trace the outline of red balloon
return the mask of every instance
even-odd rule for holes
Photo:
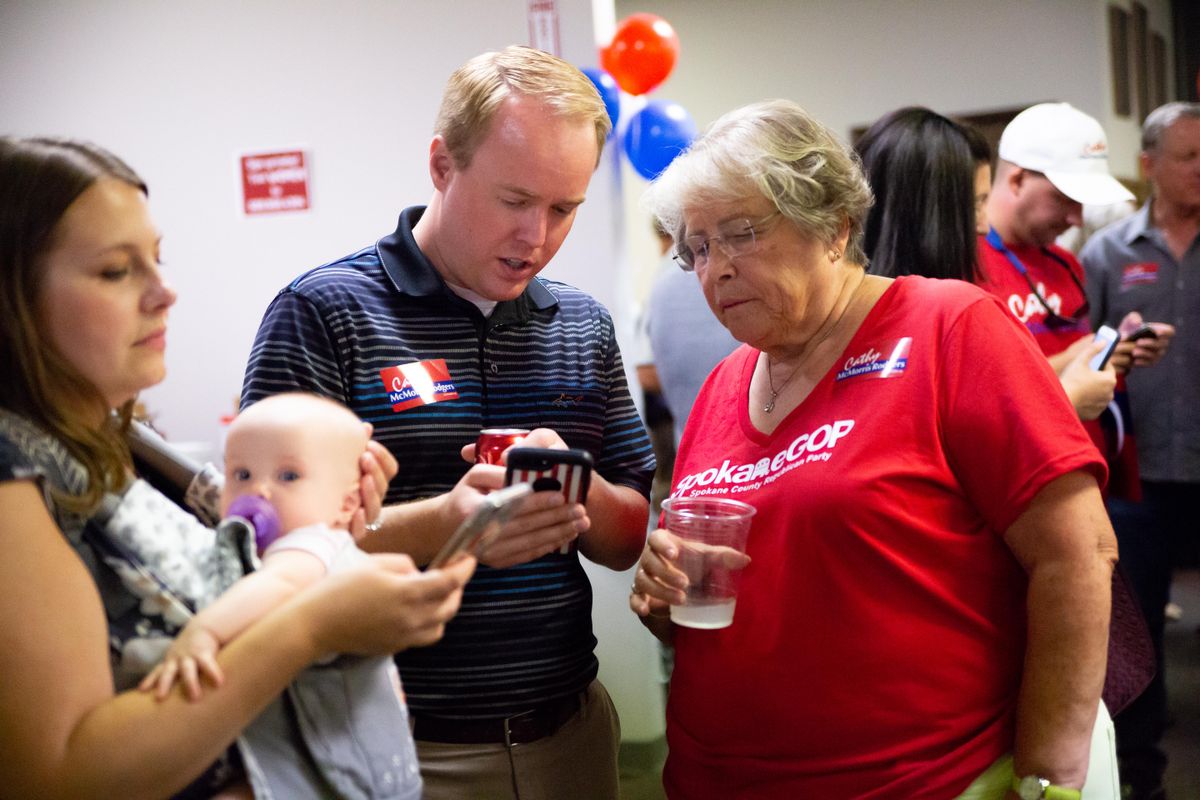
[[[628,17],[620,23],[610,45],[601,51],[601,63],[604,69],[611,74],[621,88],[631,95],[641,95],[651,90],[667,78],[676,63],[679,53],[679,40],[672,26],[660,17],[649,13],[637,13]]]

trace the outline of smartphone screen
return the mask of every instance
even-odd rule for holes
[[[1091,368],[1098,371],[1105,368],[1121,337],[1117,331],[1110,326],[1104,325],[1097,331],[1094,338],[1095,342],[1105,342],[1105,347],[1091,359],[1090,364]]]

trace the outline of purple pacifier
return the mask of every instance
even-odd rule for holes
[[[225,519],[239,518],[247,523],[254,533],[257,553],[261,555],[280,535],[280,522],[276,511],[270,502],[259,496],[247,494],[239,496],[233,500],[228,509]]]

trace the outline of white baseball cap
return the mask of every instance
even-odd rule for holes
[[[1065,195],[1082,204],[1105,205],[1134,200],[1134,195],[1109,174],[1107,141],[1103,129],[1095,119],[1066,103],[1042,103],[1023,110],[1006,126],[999,143],[999,157],[1025,169],[1042,173]]]

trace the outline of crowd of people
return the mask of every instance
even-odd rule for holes
[[[923,107],[889,112],[851,147],[792,101],[763,101],[724,114],[653,182],[645,197],[681,270],[657,282],[647,326],[663,393],[679,427],[670,496],[729,496],[755,506],[735,622],[717,631],[677,626],[666,611],[686,598],[679,539],[648,516],[654,454],[631,395],[610,312],[581,290],[539,276],[568,235],[612,127],[592,82],[567,62],[528,47],[511,47],[472,58],[449,77],[427,158],[433,196],[402,211],[394,233],[289,282],[267,307],[244,375],[243,408],[228,435],[224,474],[187,469],[164,484],[131,438],[136,395],[164,379],[167,317],[176,295],[163,277],[146,184],[123,160],[95,145],[67,139],[0,137],[0,567],[6,623],[0,636],[0,769],[4,796],[236,797],[617,798],[620,719],[598,675],[590,584],[581,560],[634,573],[629,608],[673,651],[663,783],[670,798],[1163,798],[1162,616],[1173,566],[1196,554],[1184,500],[1200,478],[1195,327],[1200,206],[1200,105],[1171,103],[1146,118],[1141,164],[1154,190],[1141,211],[1091,236],[1077,258],[1053,242],[1091,205],[1130,199],[1108,170],[1103,129],[1067,103],[1039,103],[1016,116],[1000,138],[993,182],[991,150],[978,131]],[[550,490],[531,493],[485,551],[423,570],[462,521],[506,481],[503,465],[475,463],[474,440],[482,428],[528,429],[522,445],[587,450],[596,466],[583,504]],[[1109,622],[1118,607],[1146,617],[1152,665]],[[1127,335],[1102,367],[1092,330],[1104,323]],[[1111,677],[1131,664],[1146,677],[1130,692]],[[1119,557],[1138,607],[1113,576]]]

